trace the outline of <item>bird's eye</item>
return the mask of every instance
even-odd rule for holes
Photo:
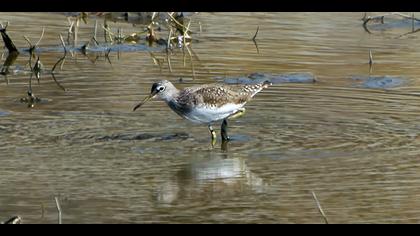
[[[164,86],[160,86],[159,88],[158,86],[158,91],[160,92],[164,90],[166,88]]]

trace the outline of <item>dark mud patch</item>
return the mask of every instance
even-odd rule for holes
[[[368,23],[367,26],[370,31],[386,31],[396,29],[404,29],[411,30],[413,26],[413,21],[410,19],[390,18],[385,18],[383,22],[384,23],[379,22],[375,23]],[[414,28],[416,29],[420,28],[420,22],[418,21],[414,21]]]
[[[400,77],[390,76],[352,76],[351,79],[355,81],[357,81],[356,87],[375,89],[386,89],[399,87],[405,84],[406,84],[406,80]]]
[[[258,73],[253,73],[245,77],[223,78],[215,78],[220,79],[225,83],[230,84],[253,84],[260,83],[265,81],[269,81],[274,84],[289,83],[316,83],[316,77],[312,73],[304,72],[302,73],[289,73],[274,75],[276,74]]]

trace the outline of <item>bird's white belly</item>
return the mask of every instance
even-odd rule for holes
[[[219,107],[197,106],[187,114],[186,113],[184,117],[189,120],[196,123],[209,123],[217,121],[222,120],[233,114],[239,110],[244,104],[227,104],[220,107]]]

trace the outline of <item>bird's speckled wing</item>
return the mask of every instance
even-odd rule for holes
[[[216,84],[212,84],[197,86],[186,88],[180,91],[180,95],[178,98],[178,103],[191,107],[200,104],[206,104],[206,106],[219,107],[230,103],[237,104],[243,104],[250,100],[253,96],[262,90],[262,89],[267,87],[268,83],[259,83],[261,84],[247,85],[236,85]]]

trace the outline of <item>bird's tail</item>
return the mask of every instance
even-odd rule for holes
[[[272,82],[268,80],[264,81],[262,84],[262,88],[265,88],[263,89],[267,88],[269,88],[267,87],[272,85]]]

